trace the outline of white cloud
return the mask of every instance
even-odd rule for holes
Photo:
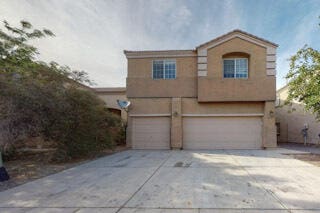
[[[187,5],[182,5],[182,6],[178,8],[175,12],[171,13],[169,17],[169,25],[171,30],[179,30],[182,28],[189,26],[191,20],[192,14],[190,10],[185,6]]]
[[[278,86],[283,84],[283,77],[289,68],[286,59],[306,43],[315,42],[315,30],[318,29],[317,22],[318,11],[306,10],[306,15],[300,14],[301,20],[291,29],[272,27],[284,20],[280,20],[281,16],[274,11],[286,12],[280,8],[290,8],[290,4],[275,1],[272,8],[268,2],[260,1],[254,5],[249,5],[237,0],[216,1],[148,0],[76,0],[48,0],[44,1],[32,0],[16,0],[0,1],[0,20],[6,19],[16,25],[21,19],[25,19],[33,23],[35,27],[47,27],[55,33],[56,37],[43,39],[34,43],[39,47],[42,60],[48,61],[53,60],[63,65],[68,65],[73,68],[87,71],[93,80],[100,86],[125,86],[126,71],[127,67],[123,50],[178,49],[191,49],[202,43],[212,39],[236,28],[244,29],[259,36],[268,35],[279,38],[278,61]],[[295,18],[287,18],[285,26],[293,22]],[[271,26],[267,29],[263,24]],[[250,10],[253,14],[247,14]],[[277,37],[273,35],[282,35]],[[268,19],[264,16],[268,15]]]
[[[235,29],[245,29],[246,25],[242,16],[241,15],[241,11],[237,1],[233,0],[227,0],[223,1],[209,1],[205,8],[206,9],[204,14],[201,14],[201,17],[205,20],[201,22],[199,27],[200,31],[197,35],[202,41],[196,45],[202,43],[215,38],[216,37],[229,32]]]
[[[40,59],[47,61],[54,60],[61,64],[68,65],[75,69],[81,69],[87,71],[93,80],[100,86],[124,86],[126,75],[126,60],[122,50],[127,49],[172,49],[172,47],[178,48],[181,42],[178,38],[172,39],[172,33],[177,34],[189,25],[192,17],[191,11],[183,4],[173,1],[125,1],[121,0],[117,1],[73,1],[69,0],[53,1],[38,1],[34,0],[24,1],[13,0],[2,3],[0,10],[0,19],[6,19],[16,25],[20,19],[24,19],[28,20],[36,27],[46,27],[52,30],[57,37],[44,39],[33,43],[39,48],[41,54]]]

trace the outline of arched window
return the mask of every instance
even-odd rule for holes
[[[223,74],[224,78],[248,78],[249,64],[249,54],[245,53],[241,53],[233,52],[235,53],[230,53],[223,55]]]

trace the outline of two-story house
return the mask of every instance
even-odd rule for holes
[[[131,102],[128,117],[127,144],[134,149],[256,149],[271,147],[276,147],[275,109],[276,87],[275,71],[276,63],[276,52],[277,44],[239,30],[235,30],[190,50],[144,51],[124,51],[128,61],[127,90],[127,97]]]

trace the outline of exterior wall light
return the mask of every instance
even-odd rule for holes
[[[272,118],[274,117],[274,111],[270,110],[269,113],[269,117]]]

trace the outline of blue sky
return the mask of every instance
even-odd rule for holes
[[[277,89],[285,84],[284,77],[289,68],[287,59],[306,44],[320,50],[320,30],[318,17],[320,13],[320,0],[230,0],[226,1],[218,0],[133,0],[48,0],[0,0],[0,21],[5,19],[15,25],[22,19],[29,21],[36,27],[45,27],[51,29],[57,37],[44,39],[33,43],[39,48],[41,55],[39,59],[46,61],[55,61],[64,65],[68,65],[73,68],[87,71],[98,87],[111,86],[125,86],[126,70],[127,65],[123,50],[193,49],[200,44],[235,29],[240,29],[279,44],[277,55]]]

